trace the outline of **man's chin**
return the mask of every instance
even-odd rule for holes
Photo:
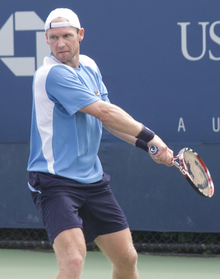
[[[69,55],[61,53],[62,54],[58,54],[57,57],[57,59],[63,63],[65,63],[69,61],[70,59]]]

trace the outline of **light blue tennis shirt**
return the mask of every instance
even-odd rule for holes
[[[72,68],[58,61],[53,55],[46,57],[42,66],[36,71],[33,82],[33,102],[31,131],[30,148],[30,155],[28,163],[28,171],[33,171],[49,173],[72,179],[81,183],[93,183],[102,179],[103,171],[100,161],[97,155],[100,143],[102,132],[102,124],[97,118],[79,111],[80,109],[101,99],[101,100],[109,102],[106,88],[102,81],[102,77],[96,64],[93,60],[84,55],[80,55],[80,68]]]

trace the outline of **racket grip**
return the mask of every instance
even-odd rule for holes
[[[156,155],[158,152],[158,148],[156,146],[152,145],[149,146],[149,151],[148,152],[152,155]]]

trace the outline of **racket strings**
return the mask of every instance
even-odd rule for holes
[[[189,174],[191,179],[196,187],[206,195],[209,195],[210,193],[208,178],[206,174],[206,172],[203,165],[200,161],[196,154],[189,150],[186,150],[183,154],[182,164],[184,165]]]

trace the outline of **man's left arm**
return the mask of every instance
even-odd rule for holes
[[[136,141],[138,139],[133,136],[126,134],[120,132],[115,130],[110,127],[106,125],[103,125],[104,128],[110,132],[110,133],[124,141],[129,142],[127,143],[134,145],[135,147],[135,143]]]
[[[137,146],[136,144],[137,138],[133,136],[119,132],[106,125],[103,125],[104,128],[110,132],[110,133],[124,141],[135,146]],[[157,146],[158,145],[158,141],[161,145],[161,140],[156,134],[153,139],[150,141],[148,145],[153,145]],[[173,156],[172,154],[172,150],[171,150],[167,147],[165,143],[164,142],[164,147],[167,151],[169,154]],[[157,160],[156,161],[155,157],[150,154],[149,154],[151,157],[155,162],[160,164],[162,162]],[[168,166],[172,166],[173,164],[173,162],[169,162],[171,163],[166,165]],[[163,161],[165,158],[162,158]],[[146,149],[143,150],[147,151]],[[164,157],[164,155],[162,156]]]

